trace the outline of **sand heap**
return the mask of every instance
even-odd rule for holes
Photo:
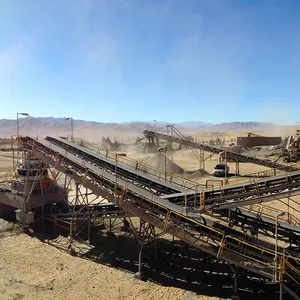
[[[200,177],[209,176],[210,176],[209,172],[206,171],[202,169],[203,170],[198,170],[194,172],[189,173],[186,177],[186,178],[191,179],[196,179]]]
[[[144,158],[139,160],[142,164],[145,164],[156,169],[158,169],[164,172],[165,171],[165,167],[166,165],[166,170],[168,173],[177,174],[182,174],[185,170],[179,166],[163,154],[159,153],[154,153],[156,154],[149,155]],[[140,169],[146,172],[152,173],[154,172],[147,167],[148,166],[142,165],[141,164]]]

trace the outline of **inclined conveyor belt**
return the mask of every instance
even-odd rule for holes
[[[41,151],[50,155],[50,151],[54,151],[55,153],[59,153],[61,157],[61,161],[74,167],[78,172],[82,167],[91,171],[87,173],[87,178],[97,180],[100,184],[105,185],[113,191],[115,187],[116,180],[116,176],[99,167],[88,162],[83,158],[70,153],[66,153],[64,149],[45,140],[39,139],[38,141],[27,138],[27,142],[32,145],[34,144],[35,149],[39,149]],[[152,192],[144,189],[122,178],[117,178],[117,185],[119,189],[126,189],[128,195],[129,190],[136,198],[148,199],[152,202],[154,202],[162,207],[164,207],[181,215],[184,211],[184,208],[175,204],[169,202],[156,195]],[[219,223],[215,223],[213,220],[205,218],[194,212],[188,212],[184,215],[202,224],[212,227],[216,226],[228,234],[238,237],[241,233],[226,226]],[[268,249],[272,249],[274,245],[263,242]]]
[[[186,189],[176,184],[173,184],[163,180],[139,170],[136,170],[132,167],[119,163],[118,163],[116,167],[116,162],[110,159],[96,153],[88,149],[75,144],[60,138],[46,137],[46,139],[52,143],[57,145],[66,150],[70,153],[77,154],[96,165],[109,170],[114,173],[117,167],[117,174],[123,177],[134,182],[138,182],[139,184],[150,188],[160,193],[166,194],[170,194],[178,192],[182,192]]]
[[[232,160],[233,159],[238,162],[246,162],[255,164],[275,169],[287,171],[291,171],[300,169],[290,166],[284,165],[274,162],[266,160],[259,159],[254,157],[245,155],[231,151],[220,148],[191,141],[182,138],[171,136],[164,134],[152,131],[145,130],[143,133],[146,138],[153,138],[153,137],[166,140],[167,141],[185,145],[187,147],[191,148],[200,149],[211,153],[218,154],[223,151],[226,151]]]
[[[258,181],[245,184],[239,184],[231,186],[225,186],[220,190],[208,189],[204,190],[204,195],[206,202],[211,208],[220,210],[228,208],[233,208],[241,205],[249,205],[255,203],[259,203],[276,199],[272,196],[271,192],[279,197],[289,196],[300,193],[300,189],[296,187],[300,186],[300,172],[296,172],[288,176],[284,175],[263,179]],[[75,154],[82,155],[86,159],[102,166],[103,165],[94,159],[98,157],[95,153],[84,148],[62,139],[47,137],[47,140],[67,150],[71,151]],[[294,228],[294,233],[286,222],[281,224],[280,223],[282,235],[285,239],[296,241],[298,245],[300,242],[299,238],[296,234],[300,233],[300,228]],[[181,201],[177,203],[183,205],[184,201],[182,197],[189,193],[179,193],[172,195],[162,196],[160,197],[166,199],[169,201],[180,196]],[[123,174],[122,169],[124,167],[131,173],[138,172],[132,168],[125,166],[120,165],[117,172]],[[264,221],[266,228],[274,228],[274,224],[266,218]],[[261,188],[259,195],[255,197],[249,197],[253,195],[253,190],[257,193],[257,187]],[[191,196],[190,206],[194,205],[195,201],[195,192]],[[292,185],[294,188],[293,190],[283,191],[281,196],[278,191],[286,189]],[[243,219],[246,222],[253,222],[244,219],[247,214],[247,212],[240,209],[241,213],[246,214],[239,219]],[[219,196],[214,198],[207,198],[212,195]],[[167,184],[166,182],[162,181],[162,185]],[[198,196],[196,203],[198,205],[199,198]],[[86,153],[90,155],[87,158]],[[100,155],[101,160],[104,158]]]
[[[87,214],[91,219],[106,218],[112,218],[123,217],[125,216],[125,212],[118,206],[113,204],[108,203],[104,204],[89,204],[88,209],[87,211],[86,206],[87,205],[76,205],[74,208],[74,205],[70,205],[68,208],[69,212],[68,212],[65,210],[63,211],[50,213],[46,211],[43,216],[46,217],[54,218],[54,217],[62,219],[71,219],[72,217],[72,212],[75,208],[77,210],[76,211],[80,210],[80,212],[76,214],[76,218],[77,220],[81,218],[86,218]]]
[[[228,222],[229,227],[236,226],[241,228],[245,232],[251,232],[260,233],[267,236],[275,236],[275,229],[276,223],[275,218],[267,217],[261,216],[252,212],[248,211],[238,208],[232,209],[223,209],[218,211],[210,212],[206,212],[205,215],[209,215],[221,220]],[[300,248],[300,227],[295,225],[284,222],[280,220],[278,222],[278,239],[284,241],[288,243],[295,244]]]
[[[283,191],[287,189],[291,190],[300,187],[300,171],[276,176],[251,181],[238,184],[226,185],[222,187],[216,188],[211,188],[200,190],[196,193],[198,201],[202,191],[206,203],[208,204],[216,202],[219,198],[223,202],[227,200],[238,199],[246,198],[255,195],[267,195],[273,192],[277,193]],[[186,192],[177,193],[169,195],[164,195],[161,197],[173,203],[180,203],[184,202],[186,198],[190,201],[194,201],[195,196],[195,192],[188,191]]]
[[[186,199],[192,205],[199,205],[199,197],[200,191],[204,192],[205,203],[209,205],[216,202],[224,202],[228,201],[232,202],[232,199],[236,199],[240,201],[247,198],[255,196],[268,196],[273,193],[277,193],[287,189],[291,190],[300,187],[300,171],[286,175],[282,175],[249,182],[241,184],[237,184],[215,189],[214,188],[202,190],[199,189],[199,193],[191,190],[171,193],[176,189],[185,190],[175,185],[164,181],[125,165],[117,165],[117,173],[127,178],[158,191],[164,193],[161,197],[171,202],[179,204],[183,204]],[[100,166],[104,166],[113,172],[115,172],[115,165],[111,160],[97,154],[90,150],[60,138],[47,137],[46,139],[56,144],[74,154],[79,154],[87,159],[87,160]],[[260,201],[257,199],[253,199],[253,204]],[[296,190],[290,193],[297,193]]]
[[[79,156],[68,153],[62,148],[50,143],[43,139],[35,139],[28,137],[22,137],[23,149],[30,152],[35,156],[41,159],[82,184],[93,191],[96,195],[100,195],[99,188],[109,190],[113,194],[116,186],[118,192],[123,192],[122,201],[117,203],[126,211],[136,216],[200,249],[217,257],[261,275],[269,278],[273,278],[274,262],[274,245],[265,241],[252,237],[241,232],[230,228],[214,219],[206,217],[205,218],[195,213],[185,212],[184,208],[169,202],[156,195],[152,192],[144,189],[123,178],[118,178],[104,169],[94,165]],[[287,252],[283,248],[278,247],[278,257],[285,251],[284,260],[290,262],[285,272],[296,276],[293,271],[293,268],[297,268],[298,262],[297,253],[293,252]],[[112,201],[116,201],[116,198],[112,197]]]

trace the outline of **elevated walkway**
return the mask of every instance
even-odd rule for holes
[[[156,195],[152,192],[138,186],[122,177],[118,177],[113,175],[105,169],[94,165],[79,155],[75,155],[41,138],[35,139],[27,137],[23,139],[23,146],[37,157],[69,176],[90,190],[96,195],[105,196],[110,202],[119,206],[128,213],[138,217],[167,233],[171,234],[197,248],[216,257],[261,275],[272,280],[274,272],[282,272],[280,261],[285,261],[283,273],[286,279],[290,277],[298,281],[298,273],[292,270],[299,270],[299,260],[294,254],[285,252],[282,248],[278,247],[278,256],[274,251],[274,245],[249,236],[233,229],[194,213],[187,212],[185,208],[169,202]],[[123,196],[114,197],[114,188]]]
[[[146,173],[140,169],[141,164],[138,162],[127,158],[121,157],[115,153],[107,151],[103,153],[100,148],[96,152],[81,146],[60,138],[48,137],[45,139],[75,155],[79,155],[88,161],[98,165],[112,172],[117,172],[119,176],[135,182],[139,182],[140,185],[146,187],[150,187],[158,193],[169,194],[177,192],[183,192],[186,188],[186,184],[192,185],[196,185],[197,183],[181,179],[181,183],[178,183],[178,180],[174,182],[175,177],[168,174],[168,178],[164,179],[156,176],[152,173]]]
[[[207,212],[214,211],[216,217],[230,215],[228,209],[275,200],[280,198],[300,194],[300,177],[299,172],[295,172],[295,174],[291,174],[287,177],[286,175],[265,178],[260,181],[251,180],[244,186],[240,184],[234,185],[227,185],[218,189],[211,188],[198,192],[196,188],[193,192],[178,193],[166,195],[161,195],[160,197],[178,205],[185,207],[186,211],[190,210],[195,211]],[[46,139],[73,154],[82,157],[95,166],[103,167],[103,161],[104,157],[93,150],[92,153],[87,149],[72,142],[51,137],[47,137]],[[239,208],[238,210],[233,210],[232,216],[239,221],[240,226],[252,226],[255,219],[259,219],[261,225],[260,233],[264,227],[274,232],[275,230],[275,225],[273,221],[266,218],[262,220],[258,215],[254,216]],[[128,164],[118,164],[117,176],[123,175],[123,169],[124,167],[131,177],[136,179],[132,182],[141,186],[146,186],[150,187],[152,191],[156,189],[156,184],[151,182],[151,177],[147,177],[147,182],[145,183],[144,175]],[[292,239],[296,244],[300,244],[299,230],[292,231],[289,224],[282,223],[280,233],[281,240]],[[179,187],[161,180],[160,185],[161,190],[166,183],[166,190],[169,191],[170,185],[174,190]],[[115,153],[105,152],[108,157],[114,157]],[[110,168],[111,174],[115,174],[116,169]],[[120,176],[127,180],[129,177]],[[112,159],[111,164],[116,163]],[[138,173],[139,177],[134,176]],[[156,182],[159,179],[155,178]],[[79,138],[78,141],[82,142]]]

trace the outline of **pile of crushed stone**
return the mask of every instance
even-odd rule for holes
[[[184,176],[189,179],[195,179],[201,177],[210,176],[212,175],[208,172],[204,170],[198,170],[194,172],[190,172],[186,174],[188,175]]]
[[[179,166],[163,154],[161,153],[156,153],[147,156],[144,158],[139,160],[142,164],[146,164],[140,166],[140,169],[145,172],[148,172],[153,173],[153,171],[149,169],[146,165],[147,165],[156,169],[158,169],[164,172],[165,171],[165,167],[166,165],[166,170],[168,173],[177,174],[182,174],[184,173],[184,169]]]
[[[19,234],[23,232],[22,228],[17,224],[10,222],[9,222],[5,220],[0,218],[0,238],[2,238],[8,236],[15,235]]]

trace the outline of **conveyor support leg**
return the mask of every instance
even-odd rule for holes
[[[143,276],[142,271],[142,253],[144,246],[152,241],[155,241],[156,236],[155,233],[155,228],[154,226],[147,223],[142,220],[140,220],[140,224],[139,229],[136,233],[138,241],[139,259],[138,271],[135,275],[136,278],[141,279],[142,279]],[[157,256],[156,244],[155,242],[155,260]]]
[[[228,264],[234,274],[234,296],[233,294],[232,299],[239,299],[238,292],[238,267],[233,266],[230,264]]]
[[[239,162],[236,162],[235,174],[237,177],[240,173],[240,167]]]

